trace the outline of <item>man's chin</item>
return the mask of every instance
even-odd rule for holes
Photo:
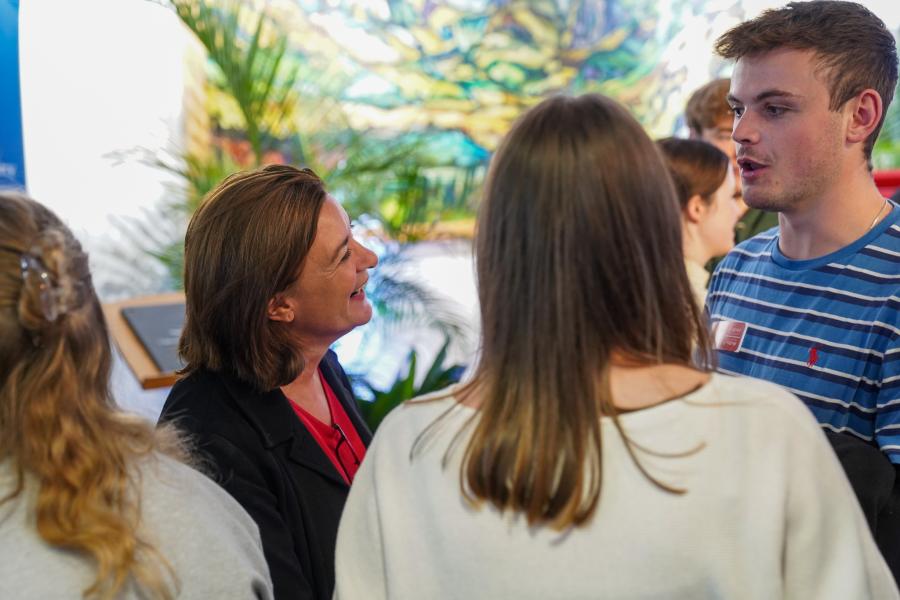
[[[763,194],[755,194],[745,188],[743,196],[743,201],[749,208],[769,212],[781,212],[785,208],[784,203],[777,199],[772,198]]]

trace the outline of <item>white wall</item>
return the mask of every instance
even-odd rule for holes
[[[20,7],[20,53],[23,130],[28,193],[57,212],[88,248],[101,296],[128,295],[121,282],[126,280],[135,292],[156,289],[162,281],[153,262],[139,262],[137,251],[129,268],[120,247],[135,248],[115,220],[141,217],[144,211],[157,205],[165,194],[165,174],[140,162],[138,155],[141,148],[154,152],[179,144],[182,130],[185,50],[191,39],[171,10],[148,0],[22,0]],[[116,153],[128,155],[117,159]]]
[[[73,230],[89,252],[97,290],[108,299],[158,289],[164,280],[154,262],[143,258],[115,220],[141,218],[164,199],[166,178],[161,171],[142,164],[136,151],[141,148],[153,153],[179,144],[181,139],[186,47],[192,40],[170,9],[147,0],[22,0],[20,7],[20,69],[27,186],[30,195],[55,210]],[[115,396],[123,407],[155,420],[168,390],[143,391],[117,352],[111,381]],[[115,152],[130,154],[121,159],[113,156]]]

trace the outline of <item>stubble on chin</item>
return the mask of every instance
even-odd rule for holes
[[[745,186],[743,189],[743,199],[746,205],[755,209],[770,212],[783,212],[791,206],[791,202],[780,194],[767,193],[763,190],[755,189],[751,186],[749,189]]]
[[[817,182],[797,182],[788,189],[781,187],[777,189],[762,189],[757,186],[744,186],[743,191],[743,198],[745,203],[752,208],[769,212],[790,213],[807,204],[822,194],[820,188],[824,186],[824,181]]]

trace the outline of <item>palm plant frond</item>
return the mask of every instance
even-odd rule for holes
[[[371,303],[379,317],[378,322],[382,333],[388,335],[399,328],[414,327],[424,327],[438,331],[450,339],[464,343],[470,336],[471,326],[439,296],[406,271],[409,261],[404,246],[389,251],[379,258],[379,267],[373,271],[367,293]]]
[[[299,66],[286,63],[287,38],[279,33],[265,12],[261,11],[256,16],[252,34],[248,39],[242,27],[245,17],[252,18],[243,2],[232,0],[217,3],[210,0],[170,0],[177,15],[204,47],[210,60],[217,68],[222,80],[222,86],[235,101],[243,118],[248,140],[258,163],[265,151],[264,142],[275,137],[291,117]]]

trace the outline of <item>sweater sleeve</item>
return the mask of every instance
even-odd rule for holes
[[[798,411],[795,415],[793,442],[789,447],[787,483],[785,536],[783,554],[784,598],[883,600],[900,598],[893,578],[874,541],[852,489],[836,457],[825,436],[810,414]]]
[[[152,472],[146,472],[142,478],[142,521],[148,532],[160,541],[159,551],[173,568],[179,588],[178,598],[214,598],[218,600],[271,600],[273,596],[272,585],[257,526],[240,505],[216,484],[199,473],[166,457],[159,457]]]
[[[377,436],[354,479],[341,519],[337,538],[335,564],[335,587],[334,600],[383,600],[388,598],[380,515],[378,507],[378,492],[375,481],[377,458]]]

